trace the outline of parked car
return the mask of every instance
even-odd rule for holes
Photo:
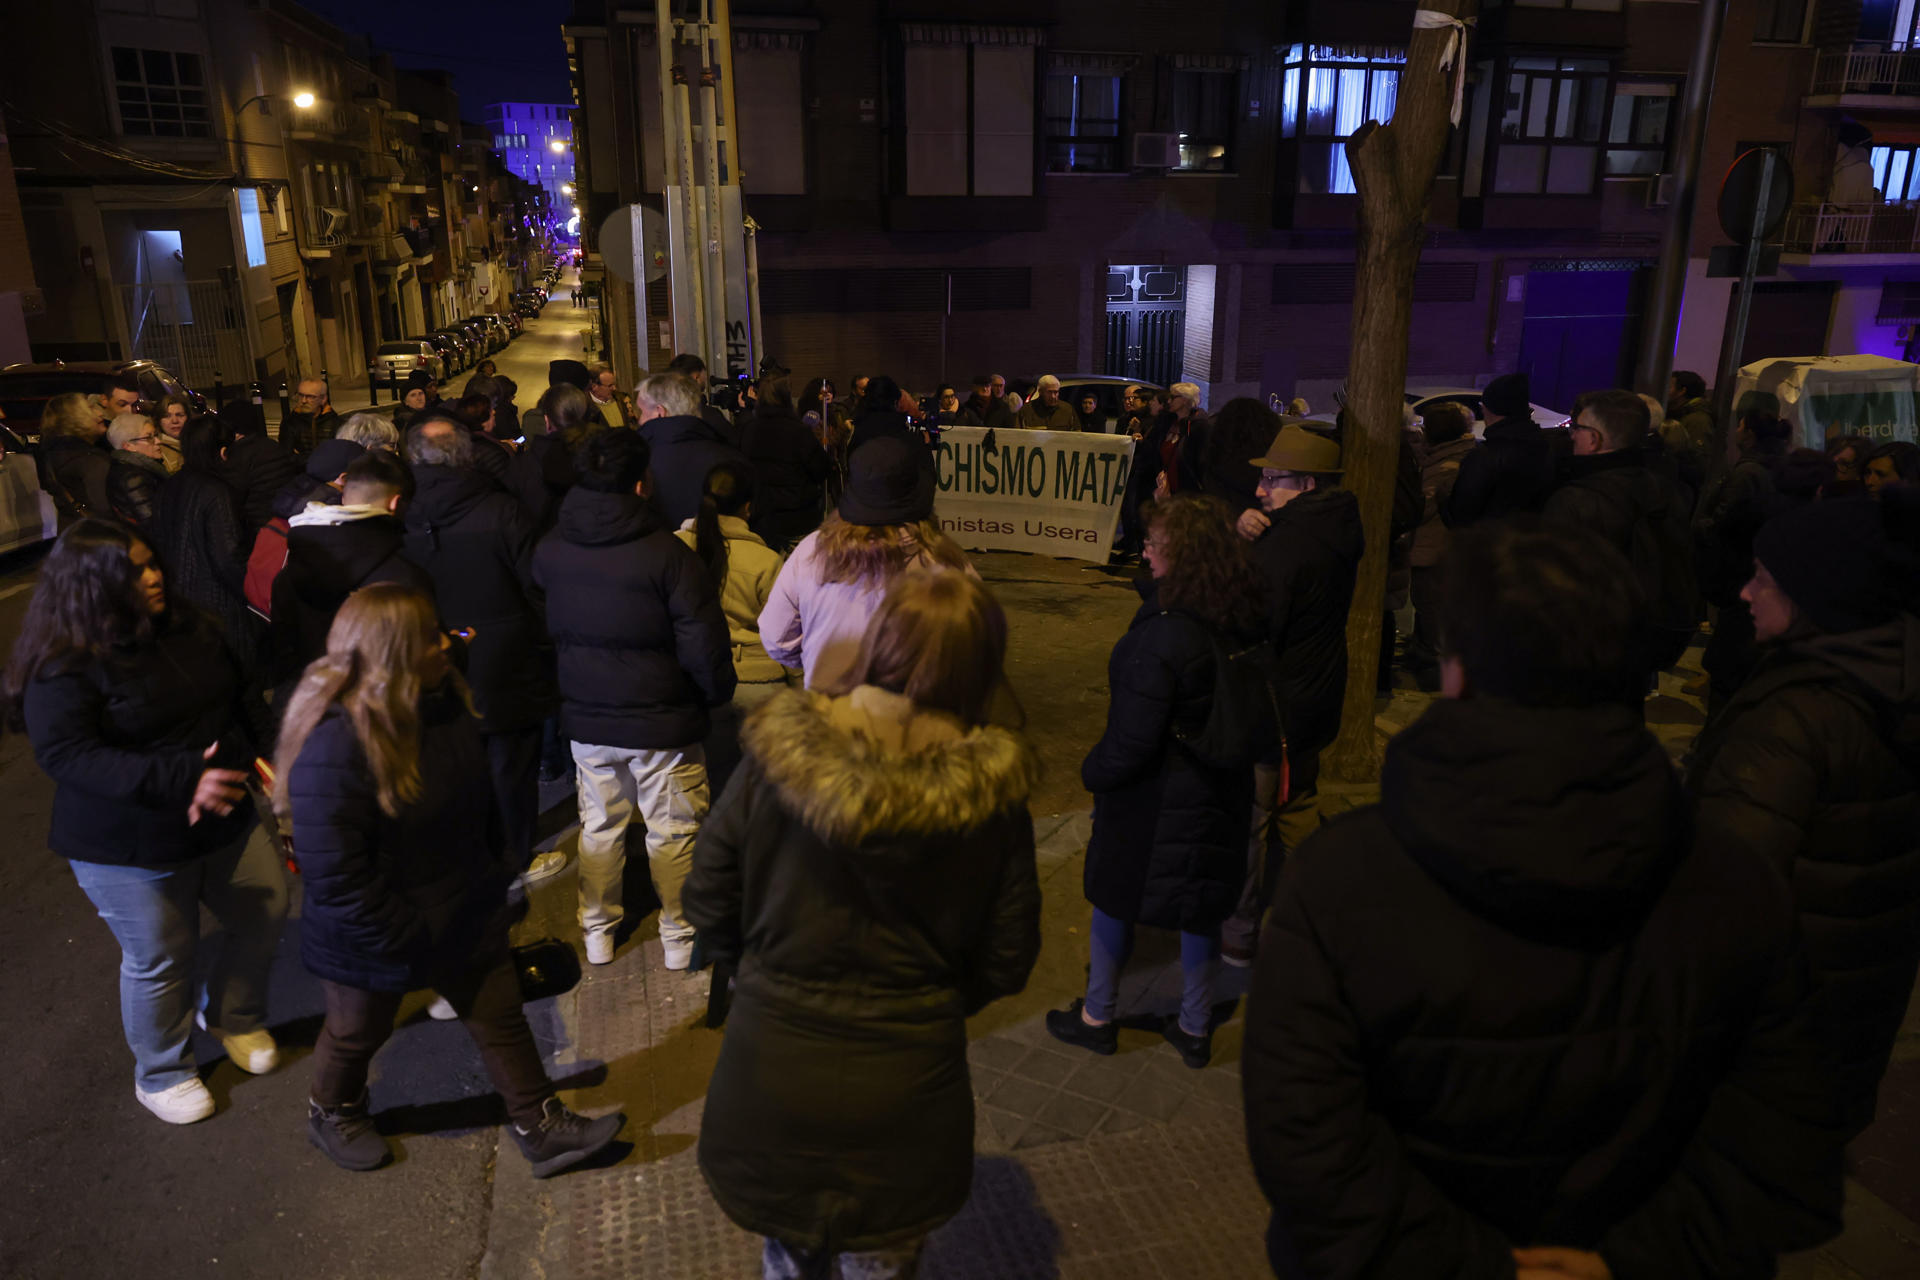
[[[1422,413],[1425,406],[1447,402],[1458,403],[1467,407],[1474,422],[1474,433],[1479,436],[1485,430],[1481,412],[1482,391],[1470,388],[1408,387],[1405,393],[1407,403],[1412,406],[1417,416]],[[1568,415],[1541,405],[1530,403],[1531,415],[1536,423],[1546,429],[1564,428],[1568,423]]]
[[[495,349],[504,349],[516,335],[512,325],[504,316],[493,312],[489,312],[477,317],[493,336],[498,345]]]
[[[443,358],[431,341],[422,337],[381,343],[369,363],[369,377],[373,385],[380,386],[403,381],[416,370],[425,370],[437,380],[443,380],[446,372]]]
[[[209,410],[208,400],[162,366],[150,360],[125,361],[89,361],[12,364],[0,370],[0,404],[12,429],[28,438],[37,438],[40,419],[48,400],[65,393],[105,394],[119,376],[132,375],[140,386],[143,405],[152,406],[171,394],[186,397],[196,415]]]
[[[436,332],[445,336],[456,345],[459,354],[458,359],[447,371],[451,374],[464,369],[476,363],[480,353],[474,335],[460,325],[450,324],[438,328]]]
[[[493,335],[485,324],[474,316],[468,316],[460,319],[457,324],[469,336],[476,354],[476,360],[497,350],[497,345]]]
[[[438,376],[442,381],[461,365],[462,347],[451,334],[436,331],[430,334],[418,335],[414,340],[427,342],[431,344],[440,358],[440,372]]]

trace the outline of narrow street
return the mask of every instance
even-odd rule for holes
[[[198,1046],[220,1114],[180,1130],[157,1123],[135,1103],[118,1021],[115,947],[61,860],[43,849],[51,791],[21,736],[0,739],[0,793],[16,834],[0,870],[0,931],[9,941],[0,994],[24,1045],[1,1099],[0,1276],[30,1280],[133,1274],[161,1280],[218,1275],[328,1280],[365,1277],[730,1280],[755,1273],[758,1245],[722,1217],[699,1177],[693,1149],[721,1033],[703,1026],[707,976],[666,973],[648,924],[572,992],[529,1006],[536,1031],[572,1106],[627,1111],[626,1139],[603,1165],[539,1184],[498,1127],[502,1113],[459,1026],[426,1019],[424,995],[409,998],[396,1036],[377,1061],[372,1101],[400,1156],[387,1170],[351,1176],[309,1149],[303,1126],[309,1050],[319,1025],[320,993],[299,965],[297,922],[281,943],[271,1021],[288,1061],[276,1075],[241,1075],[204,1036]],[[1144,1019],[1176,1001],[1178,971],[1168,939],[1145,934],[1123,990],[1123,1017],[1135,1018],[1112,1059],[1065,1051],[1047,1037],[1040,1019],[1083,984],[1087,912],[1079,885],[1089,818],[1077,764],[1103,724],[1106,656],[1136,607],[1125,578],[1078,563],[996,553],[975,559],[1012,616],[1011,675],[1047,769],[1034,804],[1044,896],[1044,950],[1027,992],[987,1009],[970,1027],[977,1112],[976,1190],[967,1211],[933,1237],[924,1274],[937,1280],[1078,1277],[1252,1278],[1264,1274],[1265,1205],[1247,1167],[1239,1097],[1239,1007],[1218,1034],[1212,1066],[1188,1071]],[[1854,1149],[1847,1235],[1782,1272],[1796,1280],[1895,1280],[1920,1271],[1920,1038],[1909,1028],[1883,1092],[1881,1121]],[[519,383],[522,409],[545,388],[548,360],[579,355],[588,313],[571,307],[565,285],[496,364]],[[577,939],[571,870],[537,887],[519,937]],[[1678,756],[1699,725],[1699,708],[1671,683],[1649,706],[1649,721]],[[16,635],[35,572],[32,555],[0,566],[0,638]],[[544,794],[549,845],[573,849],[572,792],[564,783]],[[1417,716],[1426,697],[1401,688],[1378,716],[1383,736]],[[1238,1001],[1244,978],[1227,969],[1220,1000]],[[1367,800],[1329,789],[1330,810]]]

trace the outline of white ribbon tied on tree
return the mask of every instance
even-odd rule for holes
[[[1461,18],[1430,9],[1417,9],[1413,24],[1415,30],[1451,27],[1451,32],[1439,62],[1439,68],[1443,73],[1452,68],[1454,79],[1450,118],[1452,125],[1457,127],[1461,120],[1466,72],[1466,45],[1468,28],[1475,24],[1475,18]]]

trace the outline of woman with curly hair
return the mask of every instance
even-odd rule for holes
[[[889,586],[903,573],[947,569],[973,573],[961,549],[941,531],[933,517],[934,475],[922,463],[922,450],[903,436],[882,436],[853,454],[845,493],[821,527],[801,540],[782,568],[758,623],[766,653],[784,666],[802,668],[807,688],[837,689],[852,669],[868,624]]]
[[[1161,1032],[1190,1068],[1204,1067],[1210,1059],[1212,991],[1219,962],[1221,924],[1234,912],[1247,876],[1252,767],[1220,769],[1202,761],[1178,742],[1179,733],[1205,726],[1212,709],[1218,651],[1243,647],[1265,633],[1264,591],[1223,502],[1203,494],[1179,494],[1145,508],[1145,558],[1153,576],[1142,607],[1112,653],[1109,666],[1110,704],[1105,733],[1082,764],[1082,782],[1094,796],[1093,829],[1085,861],[1084,890],[1093,907],[1089,979],[1085,997],[1047,1015],[1048,1030],[1058,1039],[1103,1055],[1116,1052],[1118,982],[1137,923],[1179,931],[1185,984],[1178,1017],[1168,1019]]]

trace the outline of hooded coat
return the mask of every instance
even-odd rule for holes
[[[1702,827],[1763,855],[1785,874],[1791,885],[1814,974],[1814,1015],[1819,1037],[1838,1057],[1837,1089],[1852,1134],[1872,1122],[1876,1095],[1920,968],[1920,620],[1904,614],[1881,627],[1844,634],[1804,634],[1775,645],[1696,742],[1688,778],[1699,799]]]
[[[311,661],[323,654],[335,614],[351,593],[372,583],[391,582],[414,587],[433,597],[436,588],[432,576],[404,556],[404,527],[386,508],[316,503],[289,521],[286,563],[274,581],[271,616],[272,681],[279,686],[297,679]]]
[[[1504,418],[1486,427],[1482,447],[1463,458],[1447,503],[1442,510],[1447,525],[1458,528],[1481,520],[1539,511],[1555,485],[1556,443],[1529,415]]]
[[[577,743],[662,751],[702,742],[711,727],[707,709],[730,701],[736,685],[728,627],[712,577],[691,549],[660,524],[647,501],[636,495],[576,487],[564,499],[556,529],[541,541],[533,559],[533,579],[545,594],[547,625],[557,649],[561,736]]]
[[[1270,526],[1252,546],[1253,562],[1267,584],[1271,639],[1279,660],[1284,726],[1291,756],[1299,760],[1323,750],[1337,736],[1347,674],[1346,623],[1365,541],[1356,496],[1346,489],[1318,489],[1306,492],[1270,514]]]
[[[1438,702],[1387,746],[1380,804],[1333,820],[1288,860],[1259,950],[1248,1007],[1242,1078],[1254,1172],[1276,1210],[1268,1244],[1278,1274],[1399,1280],[1512,1277],[1511,1246],[1556,1245],[1599,1251],[1620,1279],[1772,1277],[1776,1252],[1816,1244],[1840,1228],[1842,1150],[1814,1044],[1799,1018],[1804,986],[1787,887],[1741,848],[1693,840],[1687,794],[1636,706],[1535,710],[1493,698]]]
[[[416,492],[405,513],[405,554],[431,577],[441,625],[450,628],[474,628],[466,671],[486,733],[509,733],[535,728],[552,712],[554,697],[551,650],[541,626],[541,606],[532,584],[530,565],[535,539],[534,524],[519,502],[478,471],[438,465],[415,465]]]
[[[227,450],[224,466],[224,477],[238,497],[247,544],[251,545],[253,535],[273,518],[274,498],[289,482],[302,473],[300,462],[291,451],[263,432],[237,437]]]
[[[730,461],[752,471],[748,457],[726,439],[714,426],[696,415],[652,419],[639,425],[640,433],[650,447],[653,484],[651,501],[661,522],[671,529],[698,514],[707,473],[717,464]]]
[[[382,811],[367,756],[346,714],[336,706],[315,727],[283,781],[291,809],[293,845],[298,852],[303,890],[300,955],[308,971],[323,979],[362,990],[401,993],[432,985],[438,979],[471,967],[475,956],[506,945],[506,887],[511,877],[502,855],[502,837],[479,723],[452,682],[422,697],[420,751],[422,796],[391,818]]]
[[[1207,721],[1215,689],[1216,648],[1212,628],[1192,616],[1164,612],[1149,598],[1113,650],[1109,665],[1110,702],[1105,730],[1080,767],[1083,785],[1094,794],[1093,825],[1082,881],[1088,902],[1115,919],[1196,933],[1209,933],[1234,912],[1246,881],[1253,769],[1218,769],[1200,761],[1174,740],[1175,729],[1196,729]]]
[[[701,1126],[699,1162],[717,1201],[736,1224],[807,1249],[872,1251],[915,1241],[957,1213],[970,1195],[974,1118],[964,1019],[993,1000],[1022,990],[1038,954],[1040,898],[1028,797],[1038,766],[1026,741],[1001,727],[967,728],[949,715],[917,708],[900,695],[864,686],[839,699],[791,690],[751,716],[743,734],[744,761],[701,830],[682,895],[683,911],[716,961],[737,963],[736,992]]]
[[[253,538],[243,530],[238,504],[231,486],[217,473],[188,469],[169,479],[159,492],[153,521],[147,530],[165,572],[170,596],[187,601],[212,616],[243,665],[250,672],[257,661],[260,639],[255,617],[248,608],[243,587]]]

